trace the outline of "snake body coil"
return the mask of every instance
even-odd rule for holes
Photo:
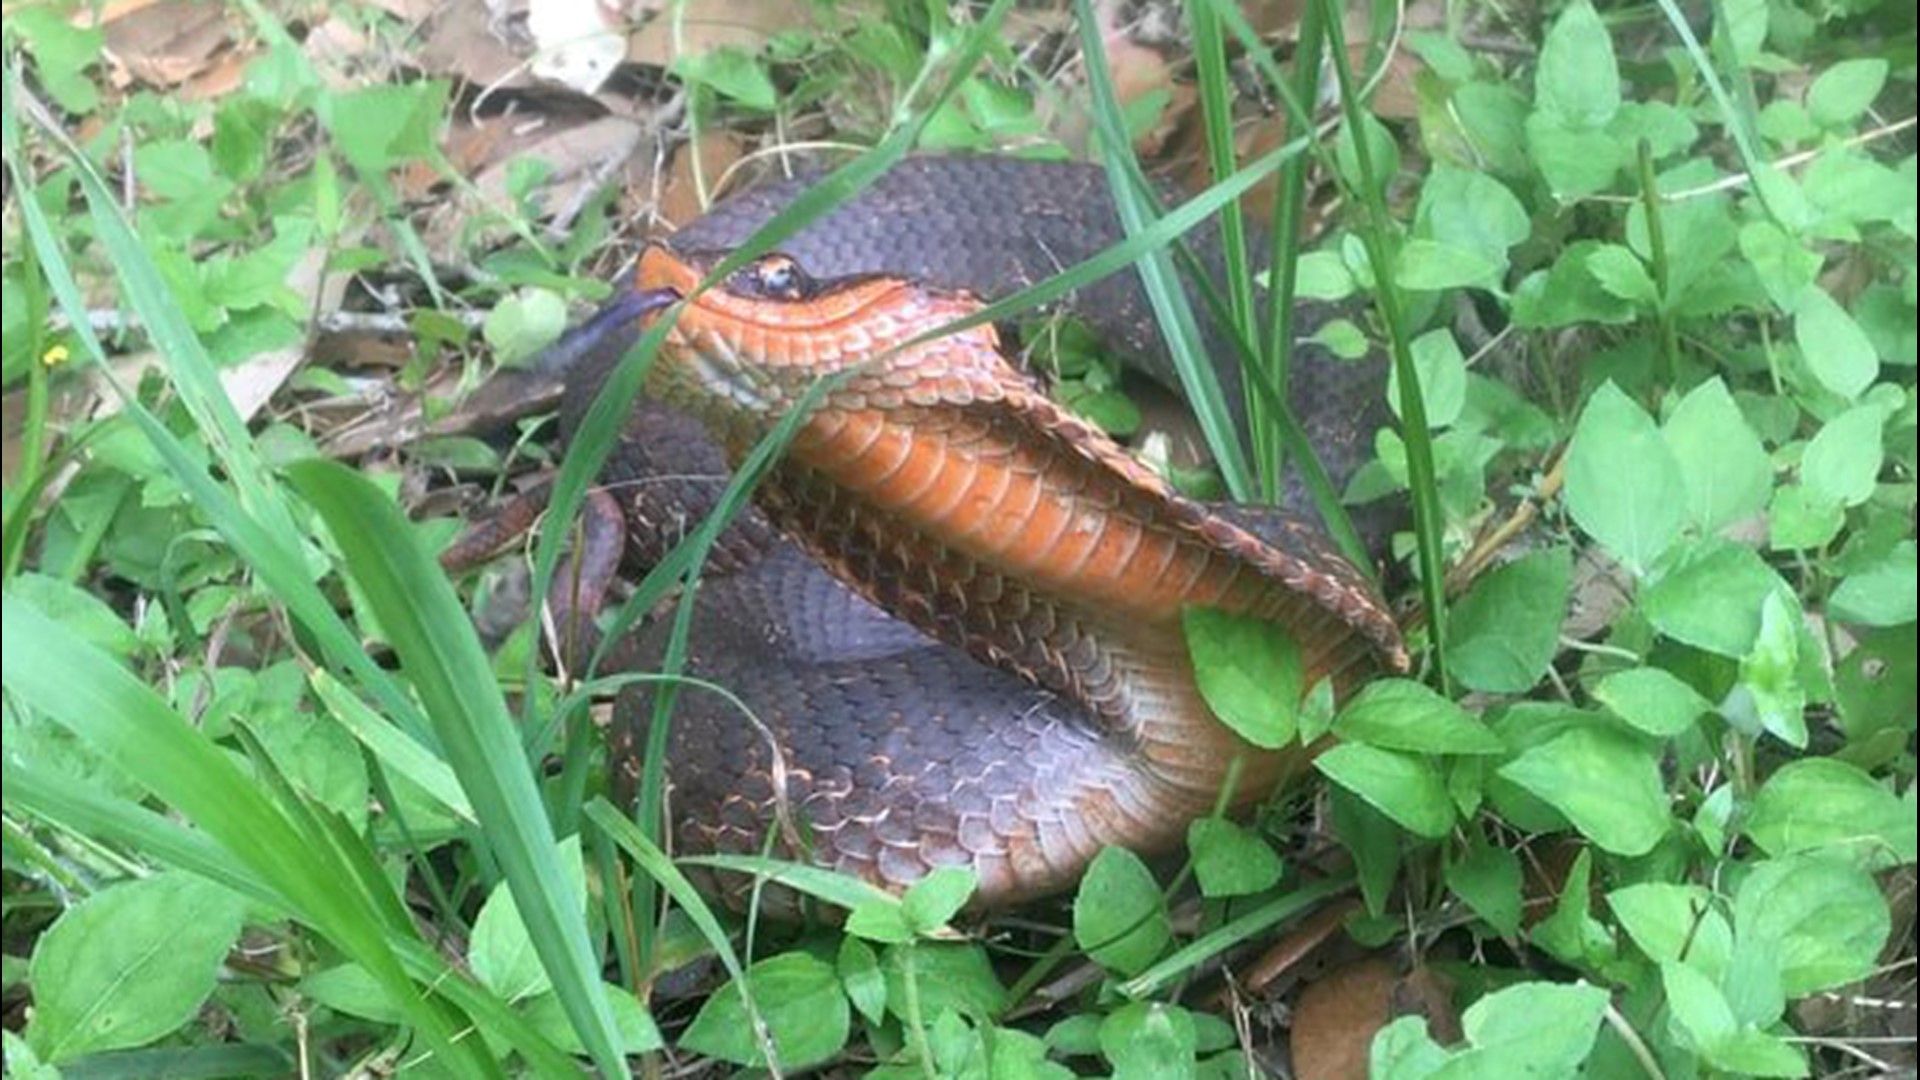
[[[1121,233],[1100,172],[1092,167],[962,157],[912,159],[736,277],[698,293],[706,269],[802,190],[803,181],[769,185],[727,201],[643,257],[635,287],[648,295],[686,297],[649,380],[652,401],[632,418],[603,478],[622,509],[633,561],[654,560],[715,503],[727,467],[756,442],[820,375],[852,369],[809,420],[725,542],[697,601],[687,672],[728,688],[746,708],[696,689],[680,694],[668,739],[672,813],[679,849],[759,854],[779,819],[775,849],[897,889],[944,865],[973,868],[986,906],[1067,888],[1103,845],[1167,849],[1212,805],[1235,757],[1244,763],[1242,795],[1263,795],[1303,763],[1304,751],[1255,749],[1212,717],[1197,691],[1180,625],[1183,609],[1201,605],[1279,624],[1299,646],[1308,676],[1348,687],[1371,668],[1406,663],[1395,625],[1368,582],[1295,516],[1246,508],[1209,508],[1182,498],[1095,429],[1064,412],[1008,361],[991,326],[919,343],[919,336],[1117,242]],[[1338,463],[1360,439],[1378,387],[1323,358],[1308,358],[1292,390],[1307,429]],[[1071,306],[1133,364],[1165,382],[1172,375],[1136,278],[1125,272],[1084,291]],[[562,425],[571,432],[631,334],[610,336],[570,381]],[[618,704],[616,765],[635,769],[651,707],[642,690]],[[660,656],[666,629],[643,631],[634,664]]]

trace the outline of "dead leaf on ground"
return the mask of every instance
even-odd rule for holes
[[[1428,967],[1417,967],[1403,977],[1388,959],[1376,955],[1330,971],[1306,986],[1295,1007],[1291,1036],[1294,1071],[1299,1080],[1368,1080],[1369,1050],[1378,1031],[1401,1016],[1423,1017],[1435,1039],[1443,1044],[1458,1041],[1459,1024],[1452,1005],[1452,991],[1446,980]]]
[[[727,130],[704,130],[696,143],[683,144],[676,149],[658,200],[657,217],[677,228],[703,213],[698,183],[696,185],[693,164],[697,157],[709,195],[714,194],[718,183],[731,167],[745,155],[747,145],[739,135]]]
[[[536,46],[531,67],[535,75],[585,94],[595,94],[624,58],[627,44],[620,20],[599,0],[543,0],[530,6],[527,26]]]
[[[636,4],[631,13],[633,31],[628,39],[626,57],[631,62],[669,68],[678,56],[697,56],[727,45],[757,52],[778,34],[805,29],[813,25],[813,5],[805,0],[728,0],[724,3],[688,4],[676,30],[670,5],[656,2]]]
[[[97,18],[87,9],[75,17],[76,25],[101,27],[103,34],[103,54],[113,69],[113,82],[123,87],[137,81],[162,90],[187,83],[210,67],[216,55],[231,45],[233,38],[224,5],[181,0],[121,0],[100,9]]]
[[[430,250],[455,250],[487,238],[473,235],[472,226],[505,231],[505,223],[489,224],[489,218],[519,212],[512,204],[511,182],[523,162],[542,162],[547,168],[545,178],[534,193],[535,215],[542,218],[578,205],[588,195],[587,188],[603,183],[632,156],[647,130],[641,121],[613,115],[583,120],[558,118],[504,117],[457,122],[447,150],[456,165],[473,177],[473,189],[444,200],[431,214],[425,235]]]
[[[524,62],[534,52],[531,38],[527,35],[524,11],[497,14],[482,0],[450,0],[427,21],[424,43],[415,54],[415,61],[430,74],[456,76],[482,87],[531,87],[536,81]]]

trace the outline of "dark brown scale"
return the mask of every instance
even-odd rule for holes
[[[879,376],[826,406],[728,537],[697,602],[688,673],[727,687],[753,711],[756,725],[719,697],[693,689],[680,694],[668,740],[675,836],[682,849],[759,853],[782,799],[807,848],[785,853],[898,888],[940,865],[970,865],[981,877],[980,903],[1003,904],[1067,887],[1103,844],[1166,848],[1209,806],[1231,755],[1248,755],[1250,795],[1300,768],[1301,754],[1257,754],[1205,714],[1192,688],[1176,613],[1193,596],[1277,619],[1298,636],[1310,670],[1350,687],[1378,647],[1389,665],[1405,663],[1396,634],[1370,588],[1313,529],[1277,512],[1240,508],[1231,521],[1180,499],[1018,381],[956,409],[941,403],[970,377],[953,376],[937,394]],[[748,298],[806,304],[833,293],[836,279],[877,275],[992,299],[1113,245],[1121,234],[1099,169],[984,158],[928,158],[905,161],[850,205],[816,222],[727,287]],[[628,510],[636,562],[656,558],[715,503],[729,455],[684,418],[651,404],[637,412],[604,477]],[[1295,404],[1340,481],[1353,470],[1380,403],[1377,368],[1348,368],[1307,349],[1294,379]],[[1069,306],[1141,370],[1166,383],[1173,373],[1136,280],[1129,272],[1088,288]],[[787,180],[729,199],[671,239],[676,252],[727,251],[805,188]],[[801,360],[832,350],[824,335],[739,326],[736,351]],[[562,425],[571,433],[624,342],[608,340],[570,380]],[[652,706],[639,688],[619,702],[616,753],[630,775]],[[737,333],[725,320],[687,331],[658,363]],[[665,627],[643,631],[627,662],[648,666],[663,653]],[[737,454],[761,429],[752,422],[711,416]],[[1018,534],[1021,520],[1049,521],[1067,505],[1076,533]],[[957,518],[962,503],[995,510],[1002,530],[968,529]],[[1005,559],[1061,571],[1038,586],[1001,568]],[[1101,591],[1145,606],[1135,616],[1108,612]],[[882,507],[897,503],[924,516],[910,527]],[[1232,400],[1240,399],[1236,364],[1222,363]]]

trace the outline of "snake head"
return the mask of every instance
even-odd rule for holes
[[[657,243],[643,254],[637,276],[640,291],[670,290],[685,299],[652,373],[651,390],[663,400],[710,421],[768,420],[785,411],[819,378],[867,364],[873,378],[897,387],[909,384],[951,355],[951,343],[963,340],[996,349],[992,328],[978,327],[931,346],[904,347],[922,335],[979,310],[979,302],[971,296],[934,289],[895,275],[867,274],[834,278],[815,277],[796,258],[776,252],[760,256],[702,289],[726,257],[722,252],[681,252]]]

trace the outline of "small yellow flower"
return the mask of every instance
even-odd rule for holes
[[[57,344],[50,347],[43,353],[42,362],[45,367],[52,368],[67,362],[70,358],[70,351],[65,345]]]

